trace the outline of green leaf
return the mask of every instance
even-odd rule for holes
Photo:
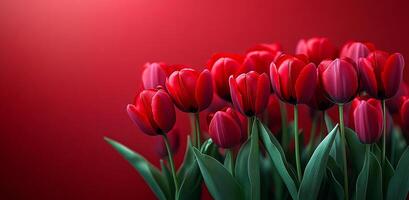
[[[358,138],[356,133],[352,130],[348,128],[345,128],[345,135],[348,146],[350,151],[349,155],[349,159],[354,167],[354,172],[355,170],[358,174],[361,170],[365,160],[365,145],[360,142]]]
[[[182,164],[177,172],[178,181],[179,180],[183,180],[186,174],[189,169],[196,161],[193,151],[192,146],[191,140],[189,136],[187,138],[187,142],[185,154],[184,159]]]
[[[225,151],[226,157],[225,155],[224,165],[227,170],[228,168],[228,170],[234,177],[234,173],[233,170],[234,172],[233,166],[234,168],[233,161],[233,154],[231,150],[227,150]]]
[[[298,199],[311,199],[315,200],[317,198],[321,184],[323,178],[325,174],[326,166],[329,154],[335,139],[336,134],[338,130],[338,124],[332,130],[324,139],[319,145],[314,152],[312,156],[305,169],[304,176],[301,183],[299,190]]]
[[[251,186],[251,199],[255,200],[259,200],[260,198],[260,179],[259,152],[259,131],[262,127],[261,123],[257,118],[253,123],[252,131],[251,136],[251,145],[250,152],[247,165],[248,165],[248,173]]]
[[[212,157],[211,157],[202,153],[194,147],[194,153],[196,157],[198,164],[204,180],[209,191],[213,198],[217,200],[228,199],[243,199],[243,192],[240,186],[234,178],[222,164]]]
[[[118,142],[111,139],[104,137],[105,141],[107,142],[123,156],[141,175],[152,190],[159,199],[170,199],[171,195],[170,189],[164,176],[160,173],[158,169],[153,166],[146,160],[140,155],[123,145]]]
[[[382,176],[383,189],[383,193],[385,198],[386,198],[388,187],[390,180],[393,176],[395,172],[391,164],[388,159],[385,159],[385,161],[382,166],[382,172],[383,178]]]
[[[399,161],[394,175],[390,180],[388,189],[387,198],[389,200],[404,200],[408,194],[409,190],[409,175],[408,171],[409,167],[409,147],[408,149],[407,147]]]
[[[282,148],[281,147],[281,146],[274,136],[268,131],[268,129],[263,126],[260,126],[260,133],[261,139],[275,167],[278,173],[282,179],[288,190],[290,194],[293,199],[297,199],[297,188],[293,178],[292,178],[288,169],[287,166],[288,165]]]
[[[373,200],[374,199],[381,199],[383,198],[382,191],[382,172],[380,164],[376,157],[373,153],[369,153],[366,157],[361,171],[357,179],[356,184],[356,199],[362,200],[367,199]]]
[[[327,174],[329,181],[331,189],[333,190],[338,200],[343,200],[344,198],[344,192],[343,188],[335,176],[331,169],[332,168],[327,168]]]
[[[239,151],[238,155],[236,159],[235,169],[235,173],[234,173],[238,182],[241,186],[243,189],[245,197],[245,199],[250,199],[251,197],[251,188],[250,179],[248,175],[248,160],[250,153],[251,146],[251,142],[249,138],[241,147]]]
[[[190,141],[188,138],[187,151],[185,155],[185,160],[181,168],[184,167],[184,172],[182,177],[182,173],[179,173],[179,180],[182,180],[180,184],[180,186],[177,198],[178,200],[182,200],[199,199],[201,195],[202,189],[201,187],[202,183],[202,178],[199,167],[197,164],[195,156],[193,151],[193,147]]]
[[[169,185],[171,192],[171,196],[174,196],[175,192],[175,187],[172,175],[169,169],[166,165],[162,159],[160,159],[160,163],[162,171],[163,176],[164,176],[167,181],[168,186]]]
[[[372,145],[372,152],[376,157],[378,160],[382,160],[382,152],[378,145],[376,143]]]
[[[391,133],[391,162],[392,166],[397,166],[397,163],[402,154],[405,150],[407,146],[406,141],[403,137],[401,131],[399,127],[394,127],[393,131]]]
[[[270,158],[266,155],[266,157],[260,155],[260,177],[261,185],[260,183],[261,189],[261,198],[262,200],[273,199],[274,195],[275,195],[276,199],[283,199],[283,191],[281,178],[279,176],[275,171],[275,170]],[[274,184],[274,194],[272,189],[273,187],[273,182]],[[274,174],[273,177],[270,175]]]

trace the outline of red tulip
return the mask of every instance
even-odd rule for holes
[[[360,141],[365,144],[369,144],[376,143],[382,135],[382,109],[381,105],[379,101],[375,99],[371,99],[367,100],[361,100],[357,106],[354,112],[354,116],[355,130],[357,134]]]
[[[219,97],[220,97],[227,101],[231,101],[230,92],[228,81],[230,76],[233,75],[237,75],[237,74],[241,67],[241,63],[237,60],[232,57],[221,57],[215,61],[211,68],[211,73],[215,89],[215,91]]]
[[[172,154],[175,154],[178,150],[180,146],[180,140],[179,142],[180,134],[180,133],[178,129],[176,128],[174,128],[167,134],[169,142],[170,147]],[[163,137],[158,137],[156,142],[155,149],[160,158],[163,158],[168,156],[168,151],[167,153],[166,145],[164,141]]]
[[[141,92],[136,98],[134,105],[130,104],[127,107],[127,111],[129,116],[135,124],[137,124],[142,131],[149,135],[157,135],[166,133],[170,131],[173,127],[175,123],[176,117],[175,112],[174,105],[171,99],[167,93],[162,89],[157,90],[149,89]]]
[[[269,78],[265,73],[261,74],[252,71],[240,75],[236,78],[230,75],[229,81],[230,91],[233,103],[236,109],[246,116],[253,116],[259,114],[263,112],[268,102],[268,98],[270,93],[270,89]]]
[[[376,49],[372,43],[351,42],[348,43],[346,43],[343,47],[340,54],[340,58],[348,58],[352,59],[357,65],[359,59],[367,57],[370,53],[372,51]]]
[[[315,110],[324,111],[330,108],[335,104],[329,100],[326,96],[323,87],[322,82],[317,77],[315,92],[313,96],[312,96],[310,100],[307,104],[309,106]],[[319,64],[322,65],[329,64],[330,61],[327,60]],[[318,68],[320,68],[319,65]]]
[[[389,112],[393,114],[399,112],[400,109],[404,99],[403,97],[408,96],[409,94],[409,88],[407,84],[403,82],[402,82],[400,86],[396,95],[386,101],[386,105],[388,109]]]
[[[159,86],[165,87],[166,79],[172,72],[178,69],[178,66],[173,65],[169,66],[168,66],[164,63],[159,63],[156,62],[152,63],[147,63],[144,65],[144,69],[142,73],[142,77],[143,87],[145,89],[154,89]]]
[[[275,94],[271,94],[268,102],[267,109],[262,113],[260,117],[262,120],[267,126],[273,134],[277,134],[280,131],[281,127],[281,121],[280,104],[279,100]]]
[[[353,62],[349,59],[336,59],[332,62],[324,61],[320,64],[318,69],[320,76],[320,80],[322,84],[325,94],[335,103],[344,104],[352,100],[356,95],[358,91],[358,72]]]
[[[209,106],[212,101],[213,93],[212,81],[210,73],[207,69],[200,73],[190,68],[186,68],[179,71],[176,71],[171,74],[167,80],[166,85],[167,89],[175,104],[181,111],[186,112],[192,112],[192,113],[204,110]]]
[[[276,54],[275,54],[270,51],[262,50],[258,50],[256,51],[252,51],[247,53],[245,59],[244,58],[242,69],[239,71],[243,73],[250,71],[255,71],[259,73],[264,73],[268,74],[269,72],[269,67],[271,62],[276,58]]]
[[[402,104],[400,111],[401,123],[402,124],[405,131],[408,131],[409,129],[409,98],[407,97],[405,97]]]
[[[268,51],[272,53],[273,54],[281,54],[282,48],[280,44],[278,43],[270,43],[272,44],[260,43],[262,44],[258,44],[248,49],[247,53],[254,51]]]
[[[273,61],[270,67],[270,71],[271,83],[274,91],[279,98],[284,101],[293,104],[307,103],[311,98],[314,92],[316,86],[317,78],[317,71],[315,66],[312,62],[308,64],[305,59],[301,59],[293,56],[283,55],[278,59],[276,65]]]
[[[404,65],[404,60],[402,54],[396,53],[389,55],[388,53],[381,51],[374,51],[366,58],[361,58],[359,61],[359,67],[361,71],[361,76],[363,87],[372,97],[383,100],[393,97],[397,92],[402,81]]]
[[[225,111],[223,110],[216,112],[212,118],[209,125],[209,134],[212,139],[216,145],[222,148],[229,149],[237,145],[238,145],[246,139],[247,134],[245,130],[244,131],[242,125],[244,121],[240,119],[239,115],[236,111],[231,108],[227,108]]]
[[[296,54],[303,54],[307,56],[310,60],[311,61],[318,65],[320,62],[326,59],[335,59],[337,55],[337,48],[332,44],[328,38],[318,37],[314,37],[316,38],[307,39],[309,40],[301,39],[298,43],[296,49]]]

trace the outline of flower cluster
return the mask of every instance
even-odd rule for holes
[[[169,174],[162,177],[154,166],[146,165],[150,170],[142,169],[141,163],[148,163],[138,153],[123,150],[124,146],[112,140],[106,139],[134,165],[160,199],[188,199],[200,197],[201,189],[196,183],[204,181],[211,195],[216,199],[257,199],[274,197],[280,199],[288,196],[294,199],[309,199],[337,197],[343,199],[354,197],[371,198],[367,188],[380,186],[380,197],[406,197],[409,187],[401,190],[392,184],[401,180],[398,174],[400,168],[398,158],[409,160],[409,151],[402,152],[406,144],[399,146],[396,142],[403,143],[398,126],[402,128],[403,133],[409,133],[409,88],[402,80],[405,60],[402,55],[381,50],[371,43],[354,41],[348,42],[339,49],[327,38],[316,37],[299,41],[294,54],[284,51],[279,44],[259,44],[247,50],[244,54],[218,53],[211,56],[204,69],[195,69],[180,65],[170,65],[160,62],[145,64],[142,75],[143,91],[137,94],[134,103],[127,105],[128,115],[141,131],[151,136],[160,135],[158,154],[168,162],[161,167]],[[175,126],[176,118],[175,106],[181,112],[190,113],[194,122],[184,161],[177,173],[172,156],[179,147],[179,132]],[[309,141],[301,143],[305,130],[299,128],[299,105],[307,106],[313,114]],[[200,127],[200,115],[206,115],[208,127]],[[321,133],[326,129],[321,125],[318,137],[314,135],[319,124],[326,124],[327,134]],[[291,107],[294,113],[292,123],[286,115]],[[170,179],[162,186],[158,177]],[[291,176],[291,165],[295,166],[295,177]],[[294,158],[287,161],[286,157],[293,154]],[[275,184],[285,184],[285,190]],[[339,125],[333,126],[335,118]],[[228,188],[219,188],[227,183]],[[324,183],[329,187],[320,187]],[[337,111],[338,117],[333,116]]]

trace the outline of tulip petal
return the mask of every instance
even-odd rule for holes
[[[241,93],[238,90],[238,88],[237,83],[232,74],[229,79],[230,92],[233,104],[237,110],[238,110],[243,114],[245,114],[243,110],[243,102]]]
[[[295,53],[298,54],[307,54],[307,43],[305,39],[300,39],[296,47]]]
[[[388,98],[393,97],[397,92],[401,83],[403,75],[404,63],[404,59],[402,55],[398,53],[397,53],[390,55],[386,62],[383,70],[381,74],[383,86],[384,86],[385,93],[385,97]]]
[[[176,116],[174,106],[170,98],[166,92],[162,90],[160,90],[153,96],[152,101],[152,110],[153,118],[161,130],[165,133],[169,132],[173,127],[175,123],[176,119]]]
[[[143,72],[142,75],[142,80],[144,88],[145,89],[154,89],[158,86],[165,86],[166,78],[166,73],[159,63],[148,63],[144,66],[146,67]]]
[[[270,73],[271,83],[273,90],[280,99],[283,100],[281,92],[280,83],[280,79],[278,73],[277,68],[274,62],[273,61],[270,65]]]
[[[209,71],[206,69],[201,73],[197,79],[196,86],[195,96],[198,107],[198,111],[200,111],[206,108],[211,104],[213,96],[213,89],[211,76]]]
[[[264,73],[260,75],[258,79],[256,90],[257,91],[255,97],[256,97],[255,108],[255,114],[258,114],[263,112],[267,105],[270,93],[270,86],[269,79],[267,75],[267,74]]]
[[[310,63],[305,66],[301,71],[296,81],[295,86],[296,95],[297,103],[307,103],[311,98],[315,91],[317,80],[317,71],[316,66],[312,63]]]
[[[374,106],[365,101],[361,101],[357,107],[354,112],[355,131],[356,131],[361,142],[367,144],[375,143],[380,137],[382,133],[382,113],[381,109]]]
[[[132,121],[145,133],[149,135],[156,135],[156,133],[154,129],[151,125],[148,119],[145,114],[138,112],[138,111],[134,105],[130,104],[128,104],[127,107],[127,112]]]
[[[359,61],[359,67],[361,80],[364,88],[371,96],[376,97],[377,97],[377,90],[378,92],[377,82],[375,74],[371,65],[371,63],[368,59],[364,58],[360,58]]]
[[[209,134],[212,139],[219,147],[226,148],[231,148],[240,143],[241,139],[241,131],[240,127],[233,118],[226,113],[227,112],[217,111],[209,125]]]

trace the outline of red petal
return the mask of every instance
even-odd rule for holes
[[[165,133],[166,133],[172,129],[174,125],[176,120],[176,116],[174,106],[170,98],[166,92],[162,90],[159,90],[152,99],[152,110],[153,118],[160,129]]]
[[[263,112],[267,105],[270,93],[270,85],[268,76],[264,73],[260,75],[258,79],[256,91],[257,91],[255,96],[256,98],[255,109],[255,113],[256,115]]]
[[[316,66],[312,63],[310,63],[303,68],[298,77],[296,81],[295,88],[296,93],[297,103],[307,103],[311,98],[314,93],[317,81],[317,71]]]
[[[389,98],[394,96],[397,92],[401,83],[403,75],[404,63],[404,59],[402,55],[398,53],[397,53],[390,55],[386,62],[383,70],[381,74],[384,90],[385,88],[385,94],[386,98]]]
[[[371,62],[365,58],[360,58],[359,61],[359,67],[361,80],[364,88],[371,96],[376,97],[378,96],[377,80],[376,79],[375,73],[373,70]]]
[[[197,79],[195,96],[199,111],[205,109],[211,104],[213,96],[213,92],[212,81],[210,73],[207,69],[201,73]]]

